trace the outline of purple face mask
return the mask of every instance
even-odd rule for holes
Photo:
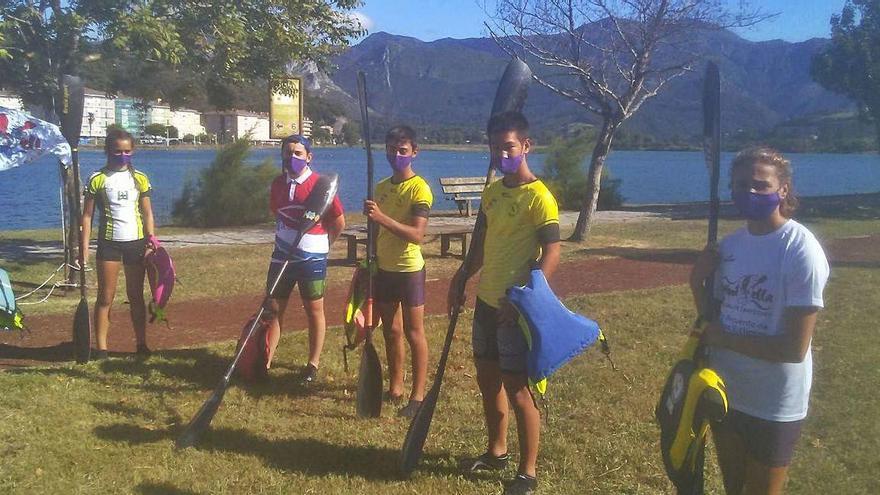
[[[758,221],[766,220],[778,207],[781,201],[778,191],[770,194],[760,194],[749,191],[733,191],[732,198],[734,204],[742,216],[749,220]]]
[[[129,153],[124,153],[122,154],[112,154],[108,155],[108,165],[115,168],[122,168],[131,164],[132,155]]]
[[[524,160],[525,154],[521,154],[514,157],[508,157],[502,156],[500,159],[500,164],[497,168],[501,173],[506,174],[511,174],[516,173],[519,168]]]
[[[309,163],[306,160],[292,155],[289,159],[283,160],[283,168],[291,174],[295,176],[299,176]]]
[[[388,160],[393,170],[397,172],[401,172],[411,165],[414,157],[412,156],[404,156],[399,154],[394,156],[394,160]]]

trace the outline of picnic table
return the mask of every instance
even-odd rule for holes
[[[450,221],[442,218],[431,218],[428,225],[425,236],[439,236],[441,244],[441,257],[458,256],[465,258],[474,226],[474,222],[469,220]],[[355,263],[358,258],[358,245],[366,246],[367,238],[366,225],[354,225],[345,229],[339,236],[347,241],[347,253],[346,262]],[[460,245],[460,251],[457,255],[450,252],[450,247],[454,242]]]
[[[470,217],[473,214],[472,201],[480,199],[486,183],[486,177],[444,177],[439,179],[441,185],[442,191],[446,198],[455,201],[460,214]],[[497,180],[498,176],[492,179]]]

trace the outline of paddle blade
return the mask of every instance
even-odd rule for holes
[[[715,242],[717,238],[717,226],[720,203],[719,196],[720,164],[721,135],[720,128],[720,76],[718,67],[714,62],[709,62],[704,79],[703,98],[703,121],[704,125],[703,140],[703,145],[706,163],[710,173],[710,211],[708,233],[708,242]]]
[[[357,416],[374,418],[379,417],[381,413],[382,401],[382,393],[383,385],[381,364],[377,353],[370,339],[366,339],[359,369],[357,395],[356,399],[357,405]]]
[[[191,447],[198,441],[201,436],[209,427],[221,404],[227,387],[223,386],[219,386],[205,402],[201,408],[184,430],[176,441],[176,447],[181,449]]]
[[[75,314],[73,326],[73,338],[74,356],[76,363],[81,364],[87,363],[90,359],[91,347],[91,330],[90,313],[86,299],[82,297],[78,305]]]
[[[400,460],[402,473],[408,477],[416,468],[421,458],[439,396],[439,381],[429,391],[416,414],[413,418],[404,441]]]
[[[61,132],[72,148],[77,148],[81,132],[84,109],[84,84],[80,77],[68,75],[63,75],[59,97],[56,103],[56,111],[60,118],[60,122]]]
[[[513,58],[506,68],[497,88],[490,116],[507,111],[521,111],[527,98],[527,90],[532,78],[532,72],[527,64],[519,58]]]

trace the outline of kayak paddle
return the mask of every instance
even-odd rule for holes
[[[255,329],[265,310],[267,300],[271,298],[290,261],[285,260],[269,291],[245,336],[240,342],[236,354],[212,394],[205,402],[178,438],[175,445],[179,448],[186,448],[195,444],[203,432],[207,430],[220,405],[227,390],[236,367],[244,352],[247,342],[253,335]],[[338,187],[338,174],[327,174],[319,177],[304,206],[304,210],[293,246],[298,246],[303,235],[316,225],[335,197]]]
[[[421,458],[439,396],[442,381],[461,307],[459,303],[467,281],[463,280],[460,287],[456,287],[456,305],[452,310],[442,352],[433,384],[411,422],[401,451],[400,466],[403,473],[409,476],[417,466]],[[528,86],[532,77],[532,73],[528,65],[518,58],[514,58],[508,65],[498,85],[490,116],[507,111],[521,111],[526,99]],[[470,246],[459,270],[466,274],[470,268],[475,247],[484,234],[478,222],[472,235]],[[493,164],[490,163],[486,179],[487,186],[491,180],[494,169]]]
[[[373,271],[375,263],[375,223],[367,218],[367,262],[366,266],[368,281],[366,289],[366,298],[364,314],[365,318],[366,336],[359,370],[356,396],[357,414],[361,417],[379,417],[381,413],[383,380],[381,363],[372,341],[372,335],[375,325],[373,287]],[[358,71],[357,76],[358,96],[362,120],[362,132],[367,158],[367,200],[373,200],[374,167],[371,149],[371,142],[365,76],[364,72]]]
[[[78,153],[78,143],[80,138],[84,108],[84,84],[79,77],[64,75],[61,82],[60,105],[56,110],[60,117],[62,134],[70,145],[72,154],[72,164],[73,186],[76,193],[72,196],[73,202],[71,209],[71,222],[75,222],[79,227],[78,232],[82,232],[81,218],[82,208],[80,200],[81,188]],[[79,364],[87,363],[90,359],[91,349],[91,322],[87,298],[85,266],[79,266],[79,288],[81,297],[75,313],[73,325],[73,344],[75,361]],[[90,242],[87,238],[83,242]],[[87,260],[82,260],[84,265]]]

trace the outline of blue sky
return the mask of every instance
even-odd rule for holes
[[[483,0],[366,0],[358,12],[363,15],[370,32],[386,31],[395,34],[410,36],[427,41],[448,37],[456,38],[477,37],[485,35],[483,23],[486,16],[482,8]],[[801,41],[815,37],[830,37],[829,19],[831,15],[841,11],[846,0],[751,0],[750,4],[780,15],[753,28],[738,30],[739,35],[754,41],[780,39],[790,41]],[[738,4],[740,0],[722,0],[733,6]]]

